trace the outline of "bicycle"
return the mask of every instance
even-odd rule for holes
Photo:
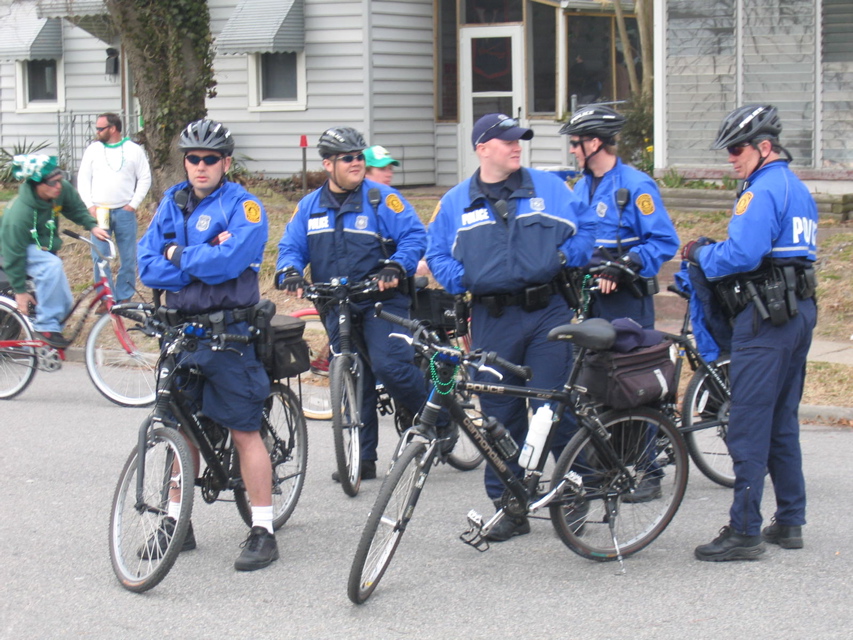
[[[222,492],[231,491],[239,513],[248,527],[252,525],[251,505],[240,475],[239,459],[228,430],[203,415],[181,391],[183,383],[201,373],[179,363],[178,354],[203,348],[226,350],[228,342],[248,344],[252,339],[243,335],[215,334],[198,323],[167,323],[160,318],[153,323],[164,345],[157,367],[157,390],[155,408],[139,427],[138,441],[122,469],[112,502],[109,541],[112,567],[121,584],[130,591],[143,592],[156,586],[170,571],[181,550],[189,525],[194,498],[194,486],[200,487],[202,499],[209,504],[219,500]],[[286,383],[271,380],[271,391],[264,404],[260,434],[269,453],[273,471],[272,489],[274,529],[282,527],[295,509],[304,483],[308,451],[307,428],[298,398]],[[206,466],[200,477],[196,473],[186,438],[197,447]],[[176,497],[180,498],[180,511],[171,528],[165,525],[168,503]],[[146,312],[153,312],[153,305],[147,305]]]
[[[86,303],[70,334],[71,342],[80,335],[90,315],[102,305],[107,311],[96,321],[87,338],[85,348],[85,362],[88,375],[100,393],[109,400],[121,406],[145,406],[153,403],[155,389],[154,368],[159,352],[159,345],[149,329],[150,316],[134,303],[125,304],[121,312],[116,308],[108,278],[104,274],[104,268],[114,253],[114,245],[109,241],[111,253],[107,258],[95,248],[99,259],[96,266],[100,277],[77,297],[63,324],[69,321],[76,311]],[[14,293],[9,289],[0,292],[0,399],[11,399],[24,391],[30,384],[37,370],[51,372],[59,370],[66,357],[65,350],[55,348],[35,336],[29,311],[21,312],[14,300]],[[65,235],[93,246],[90,240],[70,230],[62,230]]]
[[[578,348],[575,364],[563,389],[555,390],[470,381],[468,369],[498,373],[489,366],[495,364],[523,379],[530,379],[530,369],[503,360],[494,353],[477,350],[466,354],[445,344],[421,322],[407,320],[385,313],[377,304],[377,314],[406,328],[412,336],[394,335],[410,342],[430,363],[431,389],[419,423],[403,434],[396,454],[364,527],[348,578],[348,597],[358,605],[368,600],[386,571],[409,524],[430,471],[443,444],[435,429],[437,414],[443,407],[469,436],[506,487],[499,510],[487,521],[473,510],[468,513],[468,528],[459,539],[483,552],[488,549],[487,533],[504,517],[528,516],[548,506],[551,522],[563,543],[580,556],[599,561],[618,559],[624,572],[623,559],[645,548],[666,528],[680,505],[688,481],[688,454],[682,437],[668,416],[649,408],[605,411],[576,384],[580,369],[578,365],[587,350],[603,351],[613,345],[616,335],[611,323],[599,319],[557,327],[550,332],[549,340],[571,340]],[[459,393],[494,393],[549,401],[554,411],[550,431],[533,467],[521,480],[505,464],[517,454],[519,447],[499,422],[484,416],[472,418],[458,400]],[[577,422],[577,431],[559,456],[549,485],[543,481],[544,470],[559,424],[566,410],[572,412]],[[631,496],[645,477],[659,478],[661,496],[649,501],[634,501]]]

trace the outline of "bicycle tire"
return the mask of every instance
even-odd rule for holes
[[[360,446],[361,399],[358,395],[352,367],[353,360],[348,356],[335,356],[330,363],[330,389],[332,404],[332,422],[335,454],[340,483],[343,490],[350,497],[357,496],[360,487],[361,455]]]
[[[733,488],[735,479],[733,465],[726,443],[730,405],[728,399],[720,397],[710,380],[709,373],[705,367],[700,367],[693,375],[685,392],[682,408],[682,427],[689,428],[697,426],[704,421],[724,421],[724,423],[707,428],[685,432],[684,436],[688,452],[699,470],[712,481],[724,487]],[[714,362],[718,368],[725,382],[729,385],[729,372],[730,358],[726,356]]]
[[[689,459],[682,436],[670,419],[660,412],[647,408],[608,411],[599,418],[609,436],[607,441],[637,486],[653,465],[655,474],[660,473],[660,497],[643,502],[630,500],[628,479],[617,466],[607,461],[607,457],[587,429],[583,429],[575,434],[558,459],[552,476],[552,487],[567,477],[581,478],[582,485],[569,484],[561,497],[549,506],[552,524],[561,540],[576,553],[588,559],[604,561],[630,556],[644,548],[660,535],[675,515],[683,498],[688,479]],[[614,544],[610,526],[611,520],[618,545]]]
[[[274,383],[264,405],[262,423],[260,433],[270,457],[272,468],[272,486],[273,528],[277,530],[282,527],[292,514],[299,499],[304,484],[307,464],[308,448],[307,427],[298,399],[291,389],[281,383]],[[234,490],[235,501],[240,515],[247,526],[252,527],[251,505],[245,488],[241,486]],[[239,464],[235,451],[234,464]]]
[[[362,604],[371,596],[392,560],[413,513],[429,472],[433,465],[434,452],[425,457],[426,443],[412,440],[393,463],[381,487],[363,530],[348,579],[348,596],[353,603]]]
[[[312,369],[298,375],[301,393],[302,409],[306,418],[316,420],[332,420],[332,414],[328,371],[324,372]],[[328,335],[319,315],[315,309],[311,308],[298,311],[291,314],[306,321],[304,337],[309,346],[310,363],[314,363],[325,358],[328,362],[330,352]]]
[[[133,592],[144,592],[159,584],[171,569],[180,552],[189,526],[193,500],[194,476],[192,457],[182,435],[170,428],[156,428],[149,434],[145,450],[143,499],[148,509],[137,509],[136,492],[139,448],[132,451],[121,473],[112,501],[109,542],[112,567],[122,586]],[[172,477],[180,477],[181,501],[180,512],[171,537],[160,533],[166,511]],[[179,465],[178,474],[174,473],[174,463]],[[157,549],[155,554],[146,549]],[[159,544],[165,540],[165,549]]]
[[[470,438],[461,426],[456,425],[459,434],[458,438],[451,451],[447,456],[447,463],[452,467],[463,472],[473,470],[477,468],[482,464],[484,457],[472,442]],[[467,400],[475,404],[473,411],[469,414],[477,420],[481,420],[482,416],[479,410],[479,403],[477,399],[470,396]]]
[[[135,330],[129,325],[135,322],[121,316],[107,313],[97,320],[87,338],[85,349],[85,361],[88,374],[96,388],[106,398],[119,406],[140,407],[153,404],[156,393],[156,367],[160,352],[158,339]]]
[[[34,377],[37,370],[37,357],[35,348],[11,345],[7,347],[0,347],[0,399],[10,399],[22,393],[29,385]],[[4,299],[0,299],[0,341],[12,341],[33,340],[33,335],[28,323],[12,303]]]

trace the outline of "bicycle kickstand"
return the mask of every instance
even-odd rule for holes
[[[611,536],[617,555],[617,559],[619,562],[620,568],[616,573],[616,575],[625,575],[626,573],[623,556],[615,532],[615,523],[618,516],[617,511],[617,500],[614,498],[607,498],[606,500],[608,511],[608,524]]]
[[[483,516],[472,509],[468,512],[467,517],[469,529],[459,535],[459,539],[481,552],[487,551],[490,546],[483,531],[484,527]]]

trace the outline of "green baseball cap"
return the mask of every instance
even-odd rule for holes
[[[400,166],[400,162],[391,157],[387,149],[382,146],[376,145],[366,148],[364,151],[366,167],[373,167],[382,168],[389,165]]]

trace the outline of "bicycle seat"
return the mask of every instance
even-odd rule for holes
[[[577,324],[567,324],[558,326],[551,330],[547,336],[548,340],[568,340],[581,347],[596,351],[604,351],[612,347],[616,339],[616,330],[609,321],[599,318],[592,318]]]

